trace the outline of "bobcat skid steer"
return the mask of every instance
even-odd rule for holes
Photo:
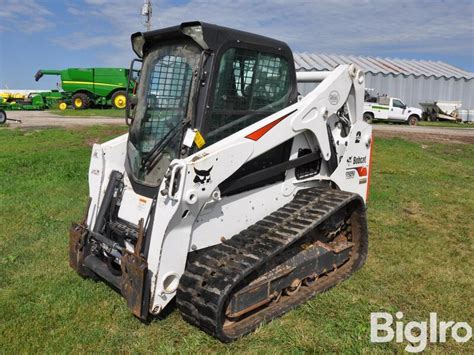
[[[104,280],[122,294],[134,315],[143,320],[160,313],[174,297],[184,319],[224,342],[232,341],[344,280],[364,264],[368,246],[366,203],[369,181],[372,128],[363,121],[364,75],[355,65],[340,65],[334,71],[295,73],[292,51],[285,43],[258,35],[200,22],[191,22],[168,28],[131,35],[132,47],[137,56],[130,71],[139,60],[141,68],[135,92],[131,93],[127,113],[130,133],[93,147],[89,173],[89,204],[83,221],[73,225],[70,232],[70,265],[82,276]],[[297,94],[297,82],[319,81],[319,85],[303,98]]]

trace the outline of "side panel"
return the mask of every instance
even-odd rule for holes
[[[377,119],[381,119],[385,120],[388,119],[389,106],[377,104],[372,104],[371,106],[370,104],[370,109],[369,111],[373,113],[375,118]]]
[[[96,218],[101,201],[109,180],[110,174],[113,170],[124,172],[125,168],[124,168],[126,153],[126,148],[128,137],[128,133],[100,145],[96,144],[94,145],[89,170],[89,195],[92,200],[89,210],[87,225],[92,228],[94,226]]]
[[[221,243],[223,238],[228,239],[242,230],[251,225],[292,200],[296,189],[291,194],[286,196],[282,194],[282,183],[267,186],[254,190],[223,198],[217,201],[211,200],[204,207],[197,219],[193,227],[191,242],[189,251],[197,250],[217,244]]]
[[[120,208],[118,213],[118,217],[126,221],[135,225],[138,225],[139,220],[142,218],[146,221],[152,204],[152,199],[139,195],[134,192],[132,187],[129,181],[127,174],[125,174],[124,181],[125,186],[123,192]]]
[[[94,71],[95,94],[102,96],[108,96],[113,91],[120,88],[125,89],[127,85],[127,70],[123,68],[95,68]]]
[[[93,69],[89,68],[71,68],[67,70],[69,75],[70,80],[77,81],[92,82],[93,80]]]
[[[71,68],[64,70],[64,75],[61,75],[62,83],[62,87],[64,91],[70,92],[74,92],[78,90],[85,90],[93,92],[93,73],[92,69],[88,68]]]

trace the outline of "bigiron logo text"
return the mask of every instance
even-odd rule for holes
[[[442,321],[438,321],[437,313],[433,312],[429,314],[429,320],[421,321],[410,321],[405,323],[403,319],[403,312],[398,312],[395,314],[396,322],[391,314],[384,312],[373,312],[371,315],[370,324],[371,328],[370,333],[370,339],[372,343],[386,343],[394,340],[398,343],[407,343],[405,350],[412,353],[417,353],[422,351],[426,348],[428,341],[432,343],[444,343],[448,337],[459,343],[467,343],[472,337],[472,327],[466,322]]]

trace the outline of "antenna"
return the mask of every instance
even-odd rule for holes
[[[145,17],[145,25],[147,29],[147,31],[150,31],[151,29],[151,23],[152,11],[152,7],[151,0],[144,0],[144,3],[142,8],[141,15]]]

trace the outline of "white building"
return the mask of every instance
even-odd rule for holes
[[[331,70],[341,64],[354,63],[364,70],[366,77],[366,87],[373,89],[372,95],[381,94],[401,98],[407,105],[418,107],[420,102],[426,102],[442,100],[457,101],[462,101],[462,110],[474,110],[474,74],[440,61],[409,60],[345,55],[331,55],[299,53],[294,55],[296,71],[312,71]],[[305,94],[313,88],[315,84],[305,83],[298,86],[301,93]],[[474,114],[469,114],[469,120],[474,120]]]

